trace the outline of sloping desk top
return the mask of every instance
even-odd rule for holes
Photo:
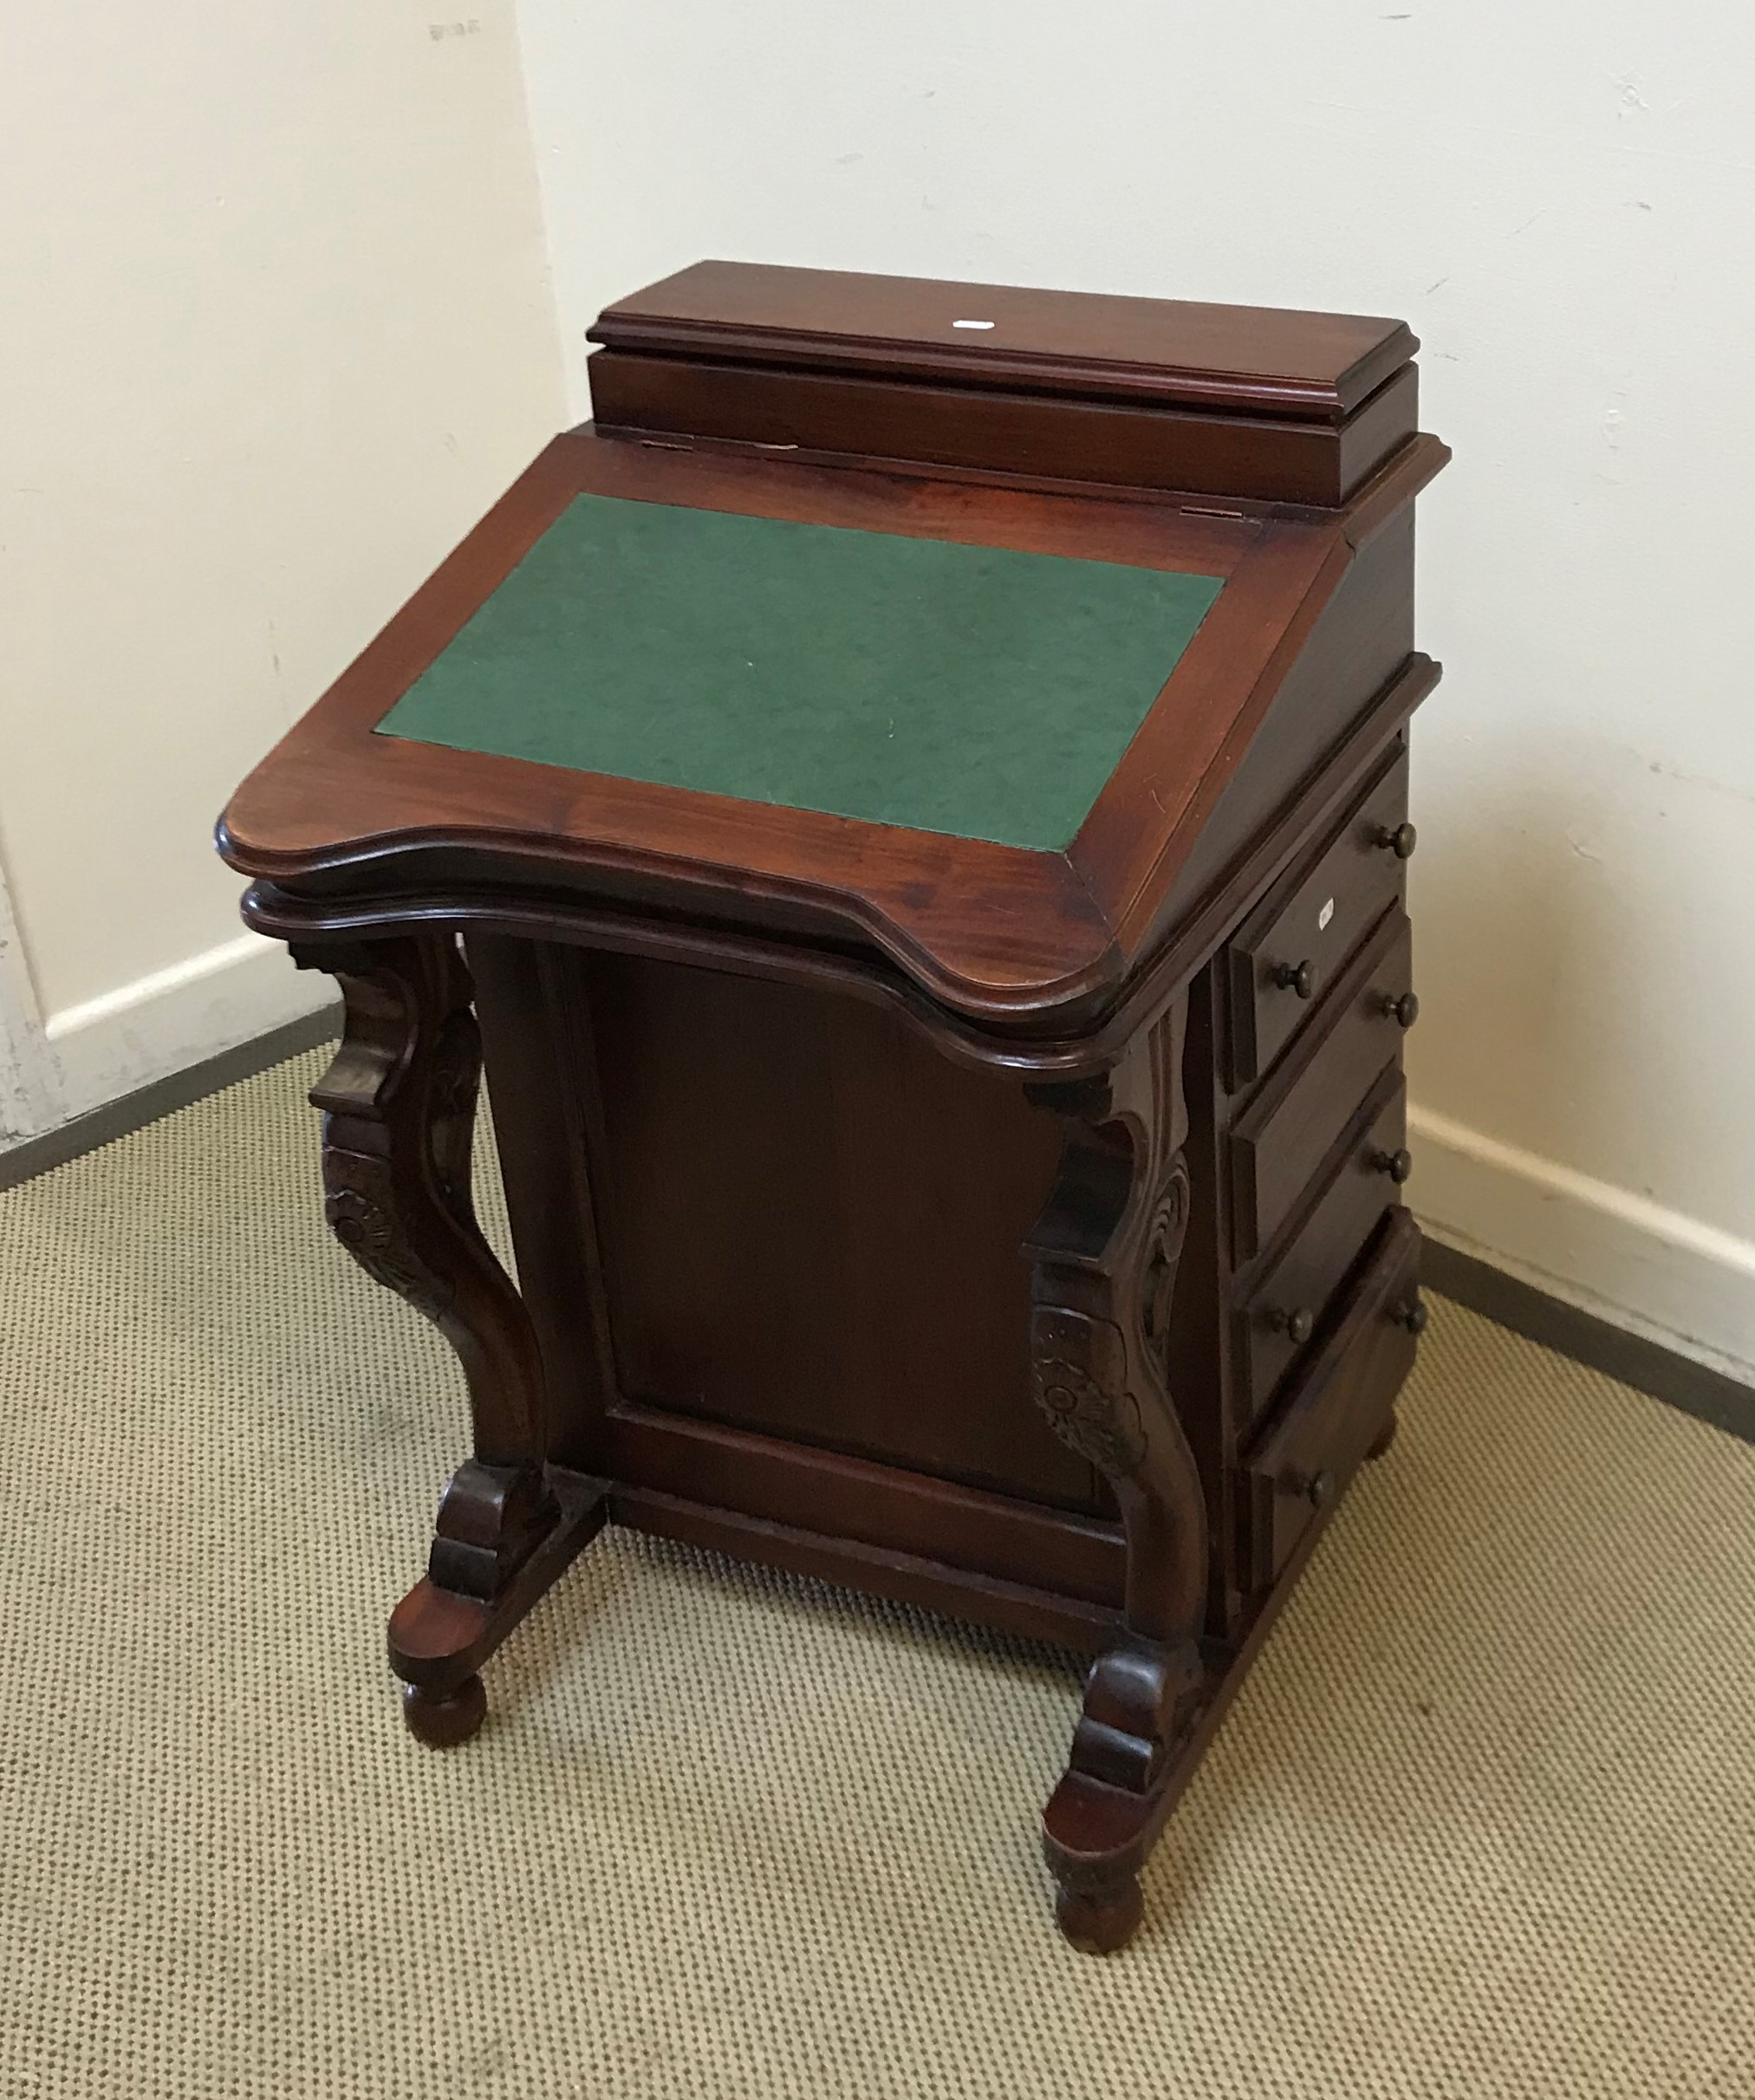
[[[575,498],[378,727],[380,733],[718,796],[1046,852],[1064,851],[1220,590],[1218,577],[584,494]]]
[[[600,421],[556,440],[237,792],[220,827],[221,851],[256,882],[251,922],[280,934],[542,909],[667,918],[739,941],[816,948],[825,967],[873,976],[964,1024],[1048,1038],[1087,1028],[1186,932],[1232,848],[1271,848],[1261,786],[1224,803],[1277,693],[1356,557],[1449,456],[1414,430],[1414,341],[1401,324],[713,264],[702,264],[605,313],[591,369]],[[1321,504],[1263,496],[1310,481],[1331,491]],[[1200,494],[1201,474],[1248,494]]]
[[[1196,504],[671,449],[601,439],[588,430],[559,438],[239,790],[223,820],[221,849],[239,870],[293,894],[410,900],[471,881],[591,890],[612,902],[689,906],[755,930],[811,924],[875,948],[952,1011],[1000,1024],[1095,1005],[1128,977],[1168,886],[1245,750],[1275,688],[1373,521],[1438,470],[1444,448],[1418,440],[1339,514],[1238,503],[1227,517]],[[1106,708],[1055,740],[1056,689],[1032,675],[1011,692],[989,669],[976,705],[929,745],[949,662],[976,670],[975,646],[1011,641],[954,626],[961,567],[911,570],[876,543],[892,603],[929,573],[942,654],[918,628],[898,638],[898,656],[863,666],[861,745],[819,736],[806,751],[772,738],[774,802],[761,798],[760,750],[640,723],[626,683],[596,728],[582,711],[564,616],[540,636],[545,663],[492,645],[496,621],[530,613],[526,582],[560,596],[607,536],[649,546],[603,499],[936,543],[961,550],[981,616],[1077,609],[1083,591],[1105,616],[1144,615],[1126,639],[1104,635],[1095,663],[1060,660],[1057,671],[1102,683]],[[900,699],[920,735],[887,770],[870,742],[874,707],[900,661],[922,679]],[[796,679],[824,669],[835,639],[816,634],[787,668]],[[1042,556],[1069,557],[1064,586],[1036,598]],[[976,549],[1011,549],[1035,562],[1008,570]],[[846,680],[821,697],[826,719],[848,704]],[[656,640],[669,670],[681,627]],[[701,686],[688,705],[711,718],[712,692]],[[955,777],[985,751],[986,778]],[[626,647],[614,650],[614,679],[628,676]],[[588,770],[601,748],[620,770]]]

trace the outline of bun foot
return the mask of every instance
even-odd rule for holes
[[[1116,1889],[1090,1895],[1063,1886],[1056,1891],[1056,1919],[1064,1937],[1082,1953],[1106,1954],[1117,1951],[1130,1940],[1143,1917],[1143,1898],[1137,1881],[1131,1878]]]
[[[1396,1413],[1393,1408],[1365,1453],[1367,1460],[1375,1460],[1386,1453],[1394,1440],[1399,1425]]]
[[[485,1691],[479,1675],[471,1674],[450,1694],[433,1695],[413,1683],[403,1687],[403,1718],[411,1733],[424,1744],[436,1749],[452,1748],[470,1739],[479,1729],[486,1715]]]

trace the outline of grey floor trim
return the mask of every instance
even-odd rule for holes
[[[237,1082],[340,1035],[341,1010],[338,1002],[114,1101],[42,1135],[27,1140],[0,1153],[0,1191],[17,1186]]]
[[[1478,1258],[1427,1238],[1422,1251],[1422,1282],[1431,1289],[1506,1328],[1752,1443],[1755,1443],[1755,1390],[1665,1347],[1563,1302]]]

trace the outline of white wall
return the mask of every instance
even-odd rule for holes
[[[15,9],[0,79],[0,1142],[255,1034],[324,995],[236,925],[235,885],[206,842],[227,790],[566,419],[521,95],[528,95],[575,414],[586,412],[582,331],[601,303],[702,255],[1407,315],[1425,340],[1426,422],[1456,445],[1458,462],[1425,500],[1422,639],[1451,668],[1419,725],[1414,886],[1426,1018],[1413,1042],[1422,1212],[1440,1233],[1747,1375],[1755,1369],[1755,1109],[1743,1079],[1755,1027],[1755,722],[1745,499],[1755,444],[1737,388],[1755,335],[1755,23],[1706,0],[1272,2],[1052,6],[1033,0],[895,0],[881,10],[788,0],[522,3],[523,88],[507,0],[443,20],[426,4],[315,0],[301,10],[87,0],[78,9]]]
[[[1755,1367],[1755,584],[1749,576],[1755,428],[1741,400],[1755,328],[1755,21],[1717,0],[1104,0],[1075,10],[1032,0],[895,0],[880,10],[803,0],[666,0],[640,7],[521,0],[530,96],[575,410],[586,413],[582,333],[601,304],[702,255],[1407,315],[1425,341],[1426,424],[1453,442],[1457,463],[1423,502],[1422,637],[1450,673],[1419,724],[1414,891],[1424,1020],[1414,1040],[1420,1209],[1441,1234],[1733,1369]]]
[[[187,0],[82,0],[79,6],[10,9],[0,79],[0,890],[10,884],[16,941],[0,896],[0,1057],[15,1035],[0,1133],[20,1135],[262,1031],[331,995],[237,921],[237,881],[212,855],[210,830],[228,792],[565,420],[563,387],[510,4],[473,0],[462,21],[427,0],[310,0],[296,10]]]

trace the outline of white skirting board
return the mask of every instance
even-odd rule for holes
[[[1627,1191],[1492,1138],[1416,1103],[1409,1106],[1409,1141],[1417,1167],[1407,1194],[1421,1226],[1434,1238],[1584,1310],[1746,1384],[1755,1383],[1755,1245]]]
[[[335,982],[323,972],[296,971],[282,945],[247,933],[166,970],[140,978],[88,1003],[49,1015],[44,1030],[56,1122],[64,1122],[263,1035],[335,1002]]]

